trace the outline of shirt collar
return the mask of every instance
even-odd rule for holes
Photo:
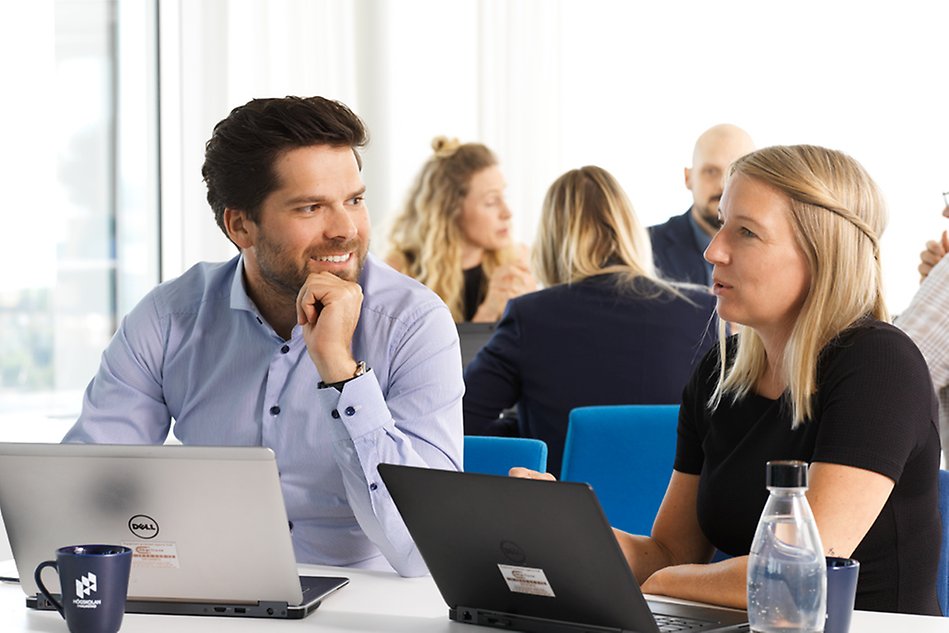
[[[230,305],[231,309],[248,311],[259,317],[259,311],[246,291],[244,279],[243,275],[244,265],[243,255],[241,254],[238,259],[231,285],[230,300]]]

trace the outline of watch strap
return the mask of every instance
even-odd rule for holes
[[[365,361],[357,361],[355,370],[352,376],[343,380],[331,383],[326,383],[321,380],[318,384],[318,389],[335,388],[341,392],[344,385],[350,381],[363,375],[369,370]]]

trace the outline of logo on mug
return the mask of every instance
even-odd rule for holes
[[[128,526],[131,532],[137,537],[143,539],[151,539],[157,536],[159,532],[159,527],[157,521],[147,515],[141,514],[133,516],[129,521]]]
[[[97,580],[96,575],[90,572],[86,575],[81,577],[75,581],[77,597],[81,598],[84,596],[90,596],[92,592],[97,592]]]

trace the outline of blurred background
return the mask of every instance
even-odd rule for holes
[[[740,0],[637,3],[584,0],[34,0],[5,4],[0,22],[0,189],[4,197],[0,253],[0,440],[56,441],[78,414],[82,392],[119,320],[154,284],[180,274],[198,260],[225,260],[237,253],[213,222],[199,171],[212,125],[253,97],[316,94],[344,101],[367,122],[372,140],[363,162],[377,254],[385,253],[388,224],[438,134],[484,142],[498,153],[508,184],[517,240],[531,243],[545,187],[564,170],[597,163],[617,175],[646,225],[686,211],[692,201],[682,179],[697,135],[715,123],[731,122],[748,130],[758,145],[812,143],[844,150],[863,163],[887,197],[892,220],[883,240],[883,262],[891,311],[904,309],[918,284],[918,252],[948,225],[940,214],[949,182],[946,61],[949,3],[804,0],[791,4]]]

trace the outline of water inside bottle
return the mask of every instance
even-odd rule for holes
[[[823,630],[824,608],[822,599],[824,578],[823,552],[815,549],[807,535],[807,530],[802,530],[799,521],[789,515],[763,517],[762,523],[766,528],[766,538],[758,542],[756,550],[751,552],[749,561],[748,610],[751,630],[760,633],[818,633]],[[767,564],[760,564],[760,559],[764,559]]]

